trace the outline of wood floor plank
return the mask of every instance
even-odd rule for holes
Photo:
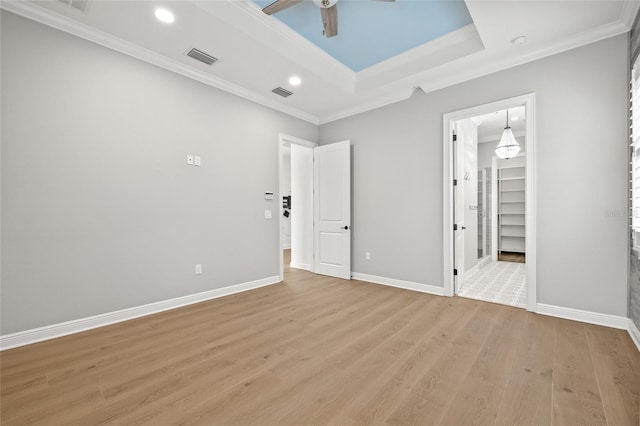
[[[518,425],[542,425],[551,424],[552,400],[552,378],[555,318],[532,314],[528,314],[526,323],[522,331],[522,337],[517,346],[517,350],[512,368],[509,372],[509,380],[498,413],[495,424],[503,426]]]
[[[412,388],[447,348],[460,330],[464,328],[473,317],[479,306],[473,306],[465,299],[451,299],[444,303],[438,303],[439,308],[434,309],[432,318],[426,319],[422,322],[416,321],[416,325],[422,328],[423,332],[417,335],[411,334],[404,340],[399,341],[408,343],[410,347],[409,353],[401,357],[396,365],[383,374],[378,375],[378,380],[360,385],[367,391],[357,392],[351,403],[338,413],[333,413],[331,420],[339,424],[381,424],[389,417],[394,409],[408,398]],[[416,330],[408,327],[407,332],[411,333]],[[450,321],[450,314],[457,321]],[[368,375],[374,374],[369,369]]]
[[[528,313],[522,310],[468,299],[439,297],[352,280],[341,280],[286,268],[283,283],[0,353],[0,417],[3,425],[154,425],[177,424],[281,426],[298,425],[456,424],[539,425],[609,424],[638,426],[640,355],[625,332]]]
[[[505,308],[504,317],[494,328],[477,357],[471,366],[470,370],[464,381],[464,386],[460,386],[457,392],[451,399],[448,410],[440,420],[441,424],[450,425],[473,424],[479,425],[494,424],[497,418],[498,409],[506,388],[517,347],[516,343],[520,340],[522,327],[526,321],[527,313],[520,309],[512,308]]]
[[[605,413],[596,378],[591,355],[586,336],[584,324],[560,319],[556,321],[554,351],[553,382],[553,424],[585,424],[602,425],[607,424]]]
[[[496,307],[489,304],[483,304],[479,308],[470,322],[460,331],[446,351],[437,359],[433,365],[411,390],[406,401],[395,410],[387,420],[387,423],[395,425],[415,425],[438,422],[447,410],[452,397],[458,390],[497,322],[502,320],[506,311],[499,308],[496,316]]]
[[[608,424],[632,424],[640,420],[640,371],[634,369],[626,349],[621,342],[619,334],[614,330],[608,328],[592,325],[585,325],[586,332],[598,385]]]

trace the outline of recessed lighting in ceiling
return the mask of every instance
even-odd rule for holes
[[[523,35],[521,36],[516,37],[510,41],[515,46],[521,45],[525,43],[527,41],[527,37]]]
[[[157,8],[155,11],[155,17],[162,22],[167,23],[169,24],[174,22],[175,18],[174,14],[170,11],[166,9],[162,8]]]
[[[520,119],[519,118],[518,116],[515,116],[511,118],[512,121],[516,121]]]
[[[298,86],[300,85],[302,81],[300,77],[296,76],[291,76],[289,79],[289,84],[291,84],[293,86]]]

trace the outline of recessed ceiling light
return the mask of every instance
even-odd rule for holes
[[[175,17],[173,13],[167,9],[159,8],[155,10],[155,17],[162,22],[167,23],[172,23],[175,21]]]
[[[289,79],[289,84],[291,84],[293,86],[297,86],[301,84],[301,78],[297,76],[291,76]]]
[[[518,116],[515,116],[511,118],[512,121],[516,121],[520,119],[519,118]]]
[[[516,46],[523,44],[527,41],[527,37],[523,35],[521,36],[519,36],[511,40],[511,43]]]

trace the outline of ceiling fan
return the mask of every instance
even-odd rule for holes
[[[337,35],[338,29],[337,4],[337,0],[312,0],[316,5],[320,7],[323,22],[324,34],[327,38]],[[304,0],[277,0],[261,10],[266,14],[270,15],[274,14],[302,2]],[[392,2],[396,0],[377,0],[380,1]]]

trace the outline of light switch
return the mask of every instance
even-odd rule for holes
[[[197,155],[194,158],[195,167],[196,166],[201,166],[201,157]]]
[[[272,210],[265,210],[264,213],[264,218],[267,219],[272,219]]]
[[[194,163],[194,156],[192,155],[187,155],[187,165],[193,165]]]

